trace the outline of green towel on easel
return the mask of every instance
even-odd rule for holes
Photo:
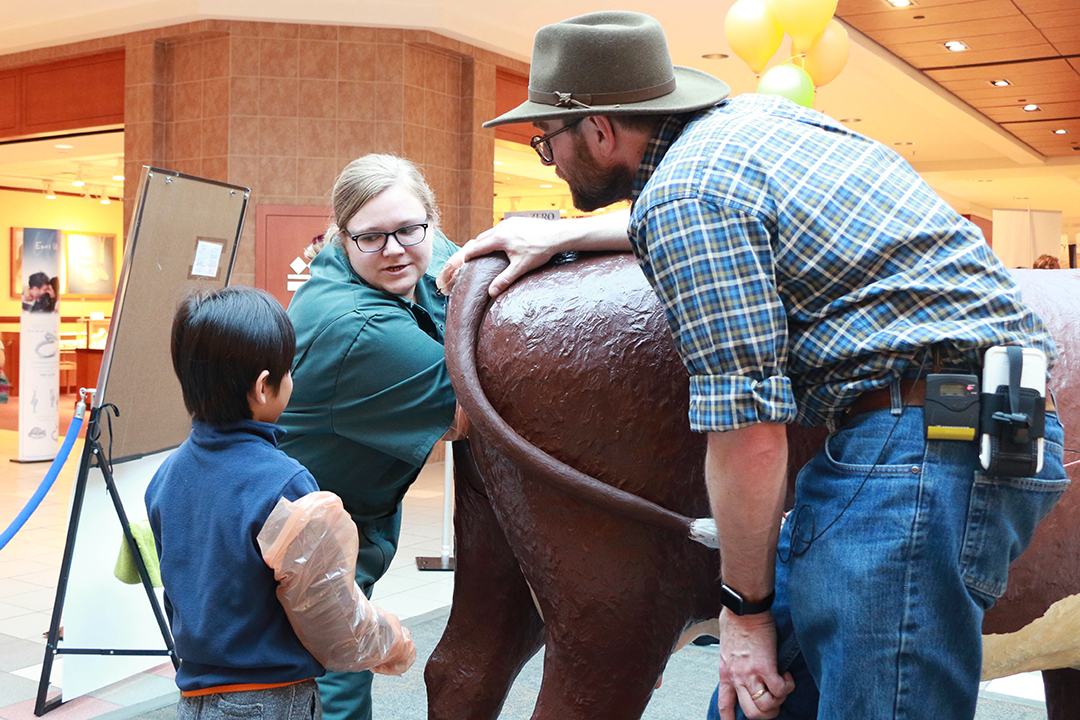
[[[162,587],[159,560],[151,527],[148,520],[130,523],[130,529],[138,547],[153,587],[157,588]],[[134,585],[141,583],[139,572],[125,537],[122,536],[120,548],[114,571],[115,577],[126,584]]]

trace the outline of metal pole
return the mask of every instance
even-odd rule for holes
[[[443,523],[442,548],[440,557],[416,557],[417,569],[421,571],[430,571],[434,570],[453,571],[455,567],[455,561],[452,554],[453,502],[453,443],[448,440],[445,444],[444,474]]]
[[[444,478],[444,490],[442,550],[441,559],[444,566],[449,563],[452,550],[451,543],[451,532],[453,520],[453,453],[452,442],[445,442]]]

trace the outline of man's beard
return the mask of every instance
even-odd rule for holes
[[[569,184],[574,207],[584,212],[590,212],[622,200],[631,200],[635,172],[621,164],[609,169],[601,168],[591,154],[586,149],[582,140],[572,130],[574,157],[571,169],[566,169],[561,165],[556,166],[556,174]]]

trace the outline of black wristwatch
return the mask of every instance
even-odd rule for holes
[[[740,593],[723,583],[721,585],[720,598],[722,605],[738,616],[758,614],[770,610],[775,597],[775,590],[762,600],[758,601],[746,600]]]

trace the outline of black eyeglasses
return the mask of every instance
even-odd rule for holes
[[[534,136],[530,142],[531,147],[535,150],[543,162],[550,163],[554,162],[550,141],[551,138],[576,126],[585,118],[581,117],[548,134]]]
[[[403,247],[407,247],[419,244],[425,240],[429,222],[405,225],[392,232],[372,232],[353,235],[343,231],[356,245],[359,250],[364,253],[373,253],[382,251],[391,236]]]

